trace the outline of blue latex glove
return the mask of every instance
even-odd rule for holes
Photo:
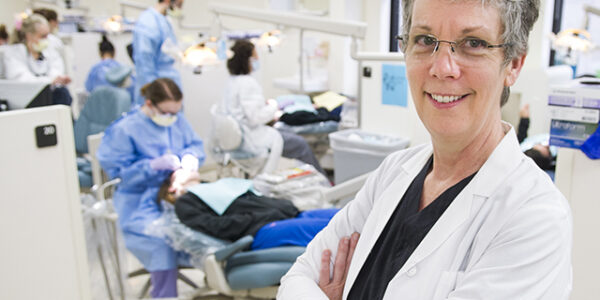
[[[172,171],[180,168],[181,167],[181,163],[179,159],[176,155],[169,153],[167,153],[150,161],[150,167],[155,170],[170,170]]]
[[[580,147],[581,151],[582,151],[591,159],[600,159],[600,125],[596,130]]]

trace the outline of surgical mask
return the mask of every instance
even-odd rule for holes
[[[175,123],[178,119],[177,115],[167,114],[158,114],[158,113],[151,117],[152,121],[159,126],[168,127]]]
[[[47,48],[49,44],[47,39],[42,39],[32,45],[32,47],[33,50],[39,53],[43,52]]]
[[[182,11],[180,8],[173,6],[172,6],[167,10],[167,14],[172,18],[176,19],[180,19],[182,16]]]
[[[260,63],[258,59],[251,58],[251,61],[252,71],[258,71],[260,68]]]

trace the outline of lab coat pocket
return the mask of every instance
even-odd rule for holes
[[[440,299],[446,299],[450,293],[455,289],[458,278],[463,276],[465,272],[449,271],[444,271],[441,275],[437,285],[435,291],[433,299],[437,300]]]

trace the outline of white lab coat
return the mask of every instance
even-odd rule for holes
[[[6,79],[11,80],[16,80],[26,82],[52,82],[58,76],[63,76],[65,73],[64,64],[61,57],[56,50],[50,47],[43,51],[44,60],[40,61],[33,59],[27,50],[25,44],[14,44],[6,47],[4,51],[4,62]]]
[[[471,181],[454,200],[388,285],[383,299],[568,299],[572,283],[571,265],[572,223],[569,205],[545,173],[520,151],[514,129],[510,130]],[[316,236],[282,280],[277,299],[327,299],[317,285],[322,250],[327,248],[332,250],[333,263],[339,239],[356,231],[361,233],[349,270],[343,295],[345,299],[370,251],[407,188],[432,154],[431,144],[399,151],[389,156],[367,181],[354,200],[341,210],[323,231]]]
[[[225,96],[219,106],[219,112],[231,115],[237,120],[242,130],[244,138],[243,146],[245,150],[256,154],[265,153],[274,143],[283,144],[282,138],[278,131],[271,126],[265,125],[273,120],[277,107],[273,105],[268,105],[263,95],[261,87],[255,78],[249,75],[235,75],[230,77],[226,90]]]

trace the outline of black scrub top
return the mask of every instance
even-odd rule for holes
[[[362,267],[350,291],[347,299],[382,299],[385,293],[388,284],[405,263],[429,231],[456,197],[471,180],[476,173],[465,178],[445,191],[426,207],[419,212],[419,207],[424,181],[426,176],[432,168],[433,156],[428,161],[409,186],[378,239]]]

